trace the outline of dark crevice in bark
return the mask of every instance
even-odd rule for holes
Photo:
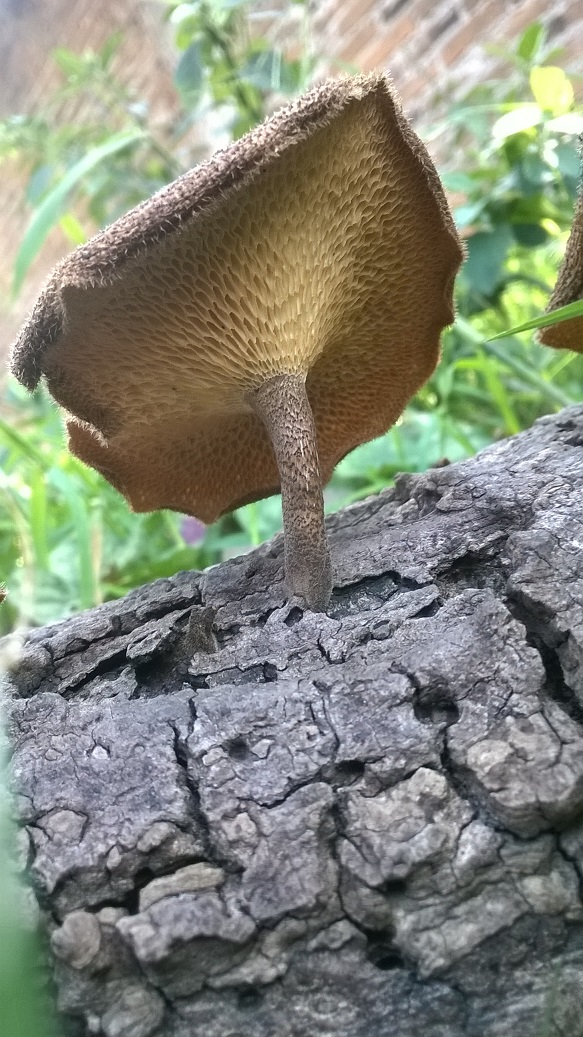
[[[508,564],[501,553],[507,538],[505,535],[496,546],[495,554],[491,546],[482,551],[468,551],[462,556],[451,561],[445,569],[439,572],[436,581],[444,598],[449,598],[458,594],[465,589],[489,589],[500,599],[504,597],[508,575]]]
[[[122,622],[120,616],[112,616],[110,620],[111,628],[101,635],[95,635],[90,638],[73,636],[56,656],[51,643],[51,636],[60,632],[58,627],[44,628],[47,640],[43,645],[56,663],[73,655],[81,654],[94,645],[102,645],[118,638],[131,631],[122,629]],[[32,630],[29,636],[30,643],[34,644],[37,640],[38,630]],[[135,618],[135,628],[141,625],[142,621]]]
[[[565,681],[563,669],[557,649],[566,641],[567,634],[559,635],[551,629],[550,618],[541,613],[537,614],[527,607],[525,598],[507,598],[507,605],[513,616],[523,624],[527,632],[527,643],[539,653],[546,675],[544,694],[559,704],[568,715],[579,724],[583,725],[583,706],[574,692]]]
[[[122,614],[121,619],[123,632],[126,633],[152,620],[160,620],[166,618],[169,614],[201,605],[202,601],[199,587],[195,585],[192,592],[179,594],[170,601],[158,603],[154,600],[147,599],[146,603],[137,610],[130,610]],[[139,588],[138,592],[131,592],[124,601],[128,603],[132,602],[132,595],[142,592],[144,588]],[[171,582],[171,578],[165,578],[159,582],[167,584]],[[201,574],[197,572],[190,574],[194,578],[200,578]],[[136,626],[126,627],[128,620]]]
[[[378,609],[397,594],[403,594],[409,591],[423,589],[430,585],[430,581],[419,582],[413,579],[403,576],[395,570],[386,570],[382,575],[371,577],[366,577],[353,584],[340,588],[335,588],[327,614],[334,619],[341,619],[367,611]]]
[[[416,688],[413,695],[413,707],[414,713],[418,720],[425,723],[444,725],[448,727],[458,722],[460,717],[460,710],[452,695],[445,689],[434,686],[430,688]]]
[[[213,843],[210,825],[201,806],[200,793],[196,781],[192,778],[188,762],[188,753],[184,736],[174,727],[174,752],[176,760],[184,775],[184,779],[190,795],[191,810],[194,824],[204,846],[205,860],[228,872],[237,873],[242,869],[218,852]]]
[[[322,645],[320,637],[315,641],[315,646],[323,659],[327,664],[332,666],[336,664],[341,665],[346,661],[346,657],[343,652],[337,658],[333,658],[329,651]]]
[[[423,607],[410,618],[413,619],[420,619],[431,618],[436,615],[443,606],[443,601],[440,599],[436,599],[428,605]]]
[[[243,760],[252,755],[251,751],[246,740],[243,736],[237,736],[226,743],[225,747],[228,754],[233,760]]]
[[[161,659],[156,659],[149,663],[140,664],[136,665],[134,670],[138,686],[132,695],[133,699],[155,697],[162,695],[170,695],[183,689],[185,685],[193,687],[185,665],[175,665],[169,664]]]
[[[549,647],[538,635],[529,634],[527,639],[529,644],[539,652],[546,674],[546,680],[544,690],[547,695],[561,706],[568,715],[579,724],[583,726],[583,706],[573,691],[565,681],[562,666],[557,651]]]
[[[235,623],[226,627],[216,629],[216,636],[218,646],[222,647],[239,634],[242,628],[240,623]],[[261,623],[258,622],[258,625],[264,625],[265,620]]]
[[[572,866],[577,876],[579,891],[579,899],[583,905],[583,858],[574,853],[570,853],[565,846],[563,837],[560,833],[555,836],[555,842],[557,850],[564,860]]]
[[[365,764],[363,760],[356,759],[341,761],[335,764],[332,772],[328,772],[327,779],[331,784],[336,784],[343,787],[347,785],[354,784],[356,780],[364,774],[365,770]]]
[[[395,943],[390,930],[383,932],[378,932],[374,930],[362,929],[367,941],[367,949],[366,954],[369,961],[378,969],[382,971],[388,971],[394,969],[409,969],[401,952]]]
[[[447,726],[443,732],[443,746],[440,756],[441,765],[451,785],[458,795],[472,807],[475,815],[485,824],[495,829],[504,830],[502,823],[497,819],[488,803],[487,795],[480,785],[471,769],[455,762],[450,754],[448,742]]]
[[[208,690],[210,686],[208,679],[209,675],[204,673],[196,675],[189,674],[187,680],[188,684],[194,691],[201,690]]]
[[[235,989],[238,1008],[244,1011],[252,1011],[257,1009],[263,1001],[265,996],[262,989],[254,985],[248,984]]]
[[[226,667],[212,674],[202,673],[194,675],[190,673],[185,680],[195,690],[211,688],[210,680],[211,675],[215,686],[226,685],[251,685],[271,683],[277,681],[279,674],[276,666],[268,662],[258,662],[246,668],[233,667]]]
[[[127,664],[126,648],[123,648],[113,654],[106,659],[98,663],[86,674],[78,681],[68,686],[61,696],[66,700],[75,699],[82,695],[84,689],[93,681],[101,677],[106,677],[110,680],[114,680],[121,674],[123,669]]]
[[[293,606],[286,617],[283,621],[286,626],[290,628],[294,626],[302,619],[305,611],[297,606]]]

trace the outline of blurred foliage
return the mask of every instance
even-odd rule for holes
[[[279,15],[280,26],[277,25],[277,12],[251,12],[244,0],[197,0],[187,3],[166,0],[170,23],[175,27],[175,42],[182,53],[175,72],[175,82],[184,102],[185,115],[179,126],[195,123],[209,108],[219,114],[226,109],[231,138],[239,137],[267,115],[267,99],[276,95],[293,95],[302,91],[308,82],[313,66],[306,30],[307,22],[305,17],[298,27],[301,57],[292,59],[285,55],[292,42],[289,35],[291,10],[303,6],[303,0],[294,0]],[[273,42],[269,43],[253,31],[253,19],[271,20]],[[276,41],[282,34],[285,40],[285,48]]]
[[[544,28],[534,23],[507,57],[509,72],[502,81],[483,84],[449,107],[446,116],[423,135],[432,137],[439,152],[453,156],[442,178],[453,199],[456,220],[468,243],[468,258],[458,281],[456,324],[444,335],[442,363],[390,433],[354,451],[340,463],[325,494],[328,511],[387,486],[398,471],[422,471],[441,458],[460,459],[499,437],[527,428],[540,415],[581,399],[582,357],[538,347],[530,337],[512,335],[502,343],[488,340],[542,313],[554,283],[571,218],[579,171],[577,136],[583,129],[568,76],[545,51]],[[83,241],[94,226],[112,220],[200,158],[192,130],[203,119],[232,137],[245,131],[279,102],[308,86],[313,67],[306,10],[291,4],[272,19],[270,44],[253,32],[253,14],[243,0],[165,1],[166,12],[179,52],[175,75],[178,114],[169,127],[155,129],[146,103],[118,81],[114,69],[119,39],[113,37],[99,53],[55,53],[64,81],[41,117],[15,117],[0,124],[0,157],[18,161],[26,172],[31,217],[14,269],[16,291],[50,230],[58,223],[74,245]],[[270,537],[282,525],[279,497],[246,506],[206,530],[170,512],[133,515],[120,495],[97,474],[67,453],[59,414],[41,388],[32,398],[11,381],[0,407],[0,575],[10,591],[0,610],[0,634],[20,625],[45,623],[123,593],[132,587],[182,569],[204,567]],[[63,104],[82,95],[92,99],[85,121],[59,121]],[[302,55],[290,61],[278,36]]]

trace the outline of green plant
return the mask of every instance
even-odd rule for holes
[[[455,211],[457,226],[468,234],[468,256],[460,278],[459,301],[467,315],[503,303],[503,292],[517,280],[546,290],[546,283],[532,266],[531,258],[541,246],[553,245],[570,224],[580,171],[576,137],[583,132],[583,115],[574,110],[574,88],[564,69],[550,63],[545,50],[545,29],[537,22],[527,29],[514,51],[504,54],[512,70],[504,84],[482,84],[450,109],[447,122],[433,131],[447,134],[448,148],[463,149],[463,169],[443,173],[445,186],[465,196]]]
[[[446,120],[432,130],[435,136],[446,136],[448,151],[463,155],[463,168],[443,173],[444,184],[461,197],[453,212],[461,232],[466,235],[468,257],[458,280],[458,320],[444,347],[445,370],[454,367],[456,387],[450,416],[461,416],[457,403],[479,407],[473,421],[483,427],[489,422],[492,436],[515,432],[531,423],[545,409],[567,404],[580,397],[581,360],[571,356],[559,356],[529,341],[512,337],[502,348],[487,340],[510,335],[509,329],[539,316],[546,306],[571,220],[579,173],[577,136],[583,129],[583,116],[575,110],[573,87],[565,71],[551,63],[557,57],[546,53],[544,28],[536,22],[527,29],[513,52],[503,52],[512,70],[504,82],[481,85],[452,107]]]
[[[134,585],[184,569],[203,567],[216,559],[212,548],[188,546],[180,533],[180,517],[168,512],[133,516],[122,497],[99,474],[79,463],[65,448],[60,415],[42,391],[34,395],[32,405],[20,390],[12,386],[8,397],[9,419],[0,419],[0,488],[3,500],[0,512],[0,554],[10,593],[0,616],[0,631],[17,624],[38,625],[123,594]]]
[[[529,331],[551,326],[573,318],[583,316],[583,299],[567,304],[539,317],[530,320],[491,337],[490,341],[494,341],[507,338],[525,331]]]
[[[232,137],[238,137],[264,118],[268,110],[268,99],[274,95],[286,96],[301,92],[309,80],[313,67],[306,17],[299,28],[302,46],[300,58],[289,58],[289,10],[284,12],[285,46],[276,42],[280,34],[272,12],[268,13],[272,20],[272,45],[252,31],[252,17],[247,0],[192,0],[186,3],[178,0],[165,0],[169,20],[175,29],[175,39],[181,55],[175,74],[175,82],[183,99],[185,114],[182,126],[197,120],[201,114],[212,110],[225,117]],[[304,5],[304,0],[292,0],[291,7]]]

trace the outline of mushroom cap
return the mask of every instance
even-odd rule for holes
[[[583,191],[579,197],[567,246],[556,284],[546,311],[550,312],[567,304],[583,299]],[[583,354],[583,315],[542,329],[538,336],[541,343],[556,348],[569,349]]]
[[[315,421],[322,478],[326,482],[338,461],[354,447],[385,432],[436,366],[441,329],[453,320],[452,285],[463,254],[437,173],[425,148],[404,117],[384,75],[375,74],[325,82],[147,200],[69,255],[55,270],[13,349],[12,371],[28,388],[34,388],[43,374],[55,399],[69,412],[70,447],[77,456],[103,473],[140,512],[167,506],[210,522],[228,510],[279,491],[279,474],[267,433],[249,404],[249,394],[273,375],[303,373]]]

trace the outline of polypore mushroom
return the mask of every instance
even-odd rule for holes
[[[548,313],[567,304],[583,299],[583,191],[579,198],[564,258],[561,266],[556,284],[547,308]],[[579,316],[542,329],[539,335],[539,341],[548,346],[583,352],[583,316]]]
[[[242,504],[282,491],[287,588],[315,610],[325,610],[331,594],[331,569],[323,515],[322,486],[346,452],[386,431],[437,364],[440,331],[453,319],[452,284],[463,254],[437,174],[425,149],[408,124],[381,74],[326,82],[143,203],[68,256],[54,272],[13,350],[12,368],[17,377],[32,390],[43,374],[54,397],[69,413],[70,447],[79,458],[102,472],[138,512],[167,507],[194,515],[208,523]]]

